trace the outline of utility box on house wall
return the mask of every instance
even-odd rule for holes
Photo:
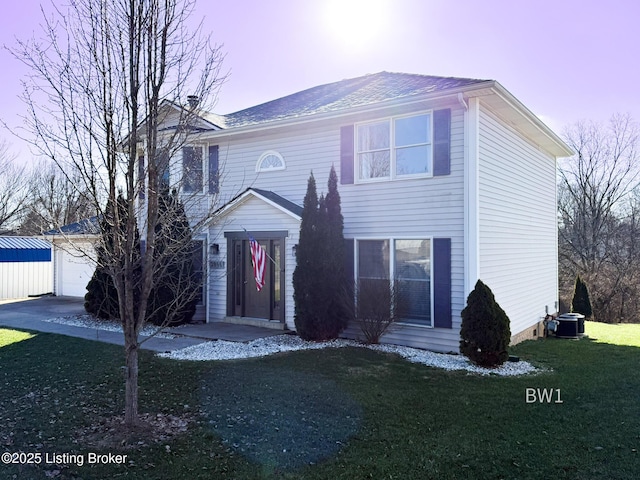
[[[53,280],[53,268],[51,248],[51,244],[43,240],[25,237],[0,237],[0,300],[40,295],[52,292]]]

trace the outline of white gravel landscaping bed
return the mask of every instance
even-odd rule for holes
[[[463,355],[443,354],[413,348],[394,345],[367,345],[350,340],[340,339],[327,342],[308,342],[301,339],[296,335],[287,334],[263,338],[244,343],[220,340],[207,342],[171,352],[157,354],[162,357],[178,360],[202,361],[239,359],[260,357],[282,352],[326,348],[353,347],[370,348],[381,352],[397,354],[409,361],[447,370],[466,370],[473,373],[484,375],[514,376],[536,373],[541,371],[525,361],[507,362],[498,368],[492,369],[475,366]],[[76,315],[69,317],[48,318],[44,321],[62,324],[109,331],[122,332],[121,322],[117,321],[96,320],[92,315]],[[145,326],[141,332],[141,336],[150,336],[157,332],[157,326]],[[155,335],[160,338],[173,339],[175,335],[161,332]]]
[[[498,368],[492,369],[484,368],[473,365],[462,355],[443,354],[412,348],[393,345],[365,345],[350,340],[340,339],[327,342],[307,342],[294,335],[277,335],[245,343],[231,342],[222,340],[203,343],[168,353],[160,353],[159,356],[170,359],[199,361],[240,359],[267,356],[275,353],[299,350],[343,347],[347,346],[369,348],[382,352],[398,354],[409,361],[447,370],[466,370],[477,374],[488,375],[514,376],[535,373],[540,371],[526,361],[508,362]]]
[[[44,319],[44,321],[49,322],[73,326],[116,332],[122,332],[122,325],[120,321],[114,320],[99,320],[91,315],[86,314],[84,315],[77,315],[73,316]],[[140,333],[143,336],[150,336],[154,334],[158,331],[158,327],[151,325],[143,327]],[[170,339],[176,338],[176,336],[168,333],[160,332],[155,335],[156,337]]]

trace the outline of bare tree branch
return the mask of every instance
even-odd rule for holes
[[[171,249],[157,251],[157,226],[168,219],[161,217],[158,206],[162,177],[167,161],[188,141],[194,141],[199,109],[180,107],[187,94],[200,98],[199,108],[207,108],[224,78],[220,73],[222,53],[200,29],[190,33],[186,27],[195,3],[190,0],[70,0],[67,9],[57,8],[52,17],[44,19],[44,41],[22,42],[12,51],[15,57],[28,66],[32,73],[25,83],[23,99],[27,106],[26,131],[32,144],[64,171],[80,172],[73,179],[75,190],[86,193],[94,210],[108,226],[110,242],[105,241],[105,232],[100,246],[106,253],[103,260],[117,291],[125,341],[126,374],[125,419],[130,426],[136,423],[138,408],[138,354],[140,329],[149,317],[147,302],[158,274],[173,253]],[[207,215],[193,221],[193,228],[201,228]],[[121,194],[125,210],[115,207]],[[139,250],[138,230],[146,248]],[[174,248],[189,248],[186,238],[184,244],[177,243]],[[191,203],[198,204],[202,200],[194,193]],[[145,158],[144,168],[140,168],[139,158]],[[189,300],[178,296],[180,303]],[[173,185],[181,191],[178,181]],[[143,180],[137,178],[139,169]]]

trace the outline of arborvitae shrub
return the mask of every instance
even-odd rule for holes
[[[585,318],[590,318],[592,315],[592,309],[589,292],[586,284],[582,280],[579,274],[576,278],[571,306],[571,312],[579,313],[585,316]]]
[[[340,199],[337,189],[337,176],[332,166],[329,178],[327,197],[322,196],[318,199],[315,180],[312,173],[308,181],[307,192],[304,199],[299,241],[297,249],[297,264],[293,276],[295,313],[294,319],[298,335],[305,340],[322,341],[336,338],[346,326],[348,317],[343,298],[346,287],[344,264],[343,218],[341,214]]]
[[[507,350],[510,340],[510,321],[503,309],[498,305],[492,292],[482,281],[478,280],[473,291],[468,295],[466,307],[461,312],[462,319],[460,349],[461,353],[468,357],[475,364],[485,367],[494,367],[503,364],[508,358]]]
[[[325,249],[326,273],[325,277],[327,285],[330,290],[327,311],[327,321],[330,325],[329,328],[331,337],[336,338],[347,326],[350,317],[348,307],[341,299],[344,295],[353,289],[347,287],[353,283],[353,278],[347,280],[345,270],[345,256],[344,221],[341,212],[341,201],[338,189],[338,178],[333,165],[329,174],[327,194],[325,198],[326,216],[326,236]]]

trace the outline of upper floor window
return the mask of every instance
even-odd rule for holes
[[[281,170],[285,170],[285,163],[282,155],[277,152],[273,151],[267,151],[261,155],[256,165],[256,172],[260,172]]]
[[[432,174],[432,118],[430,112],[420,115],[397,117],[382,121],[358,125],[357,129],[356,152],[356,162],[359,180],[367,180],[413,176],[427,176]]]
[[[182,188],[185,193],[193,193],[202,192],[203,188],[204,169],[203,168],[203,149],[199,146],[187,146],[182,148],[183,172],[183,183]]]

